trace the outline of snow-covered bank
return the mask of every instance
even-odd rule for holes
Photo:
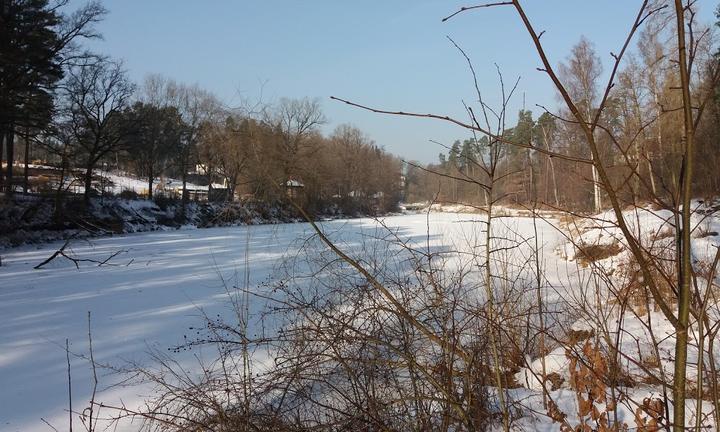
[[[24,244],[37,244],[62,239],[95,237],[114,234],[190,228],[288,223],[301,221],[300,216],[289,206],[278,203],[271,204],[259,202],[244,203],[236,202],[189,202],[183,211],[180,201],[162,199],[155,201],[140,199],[133,200],[118,198],[92,199],[90,208],[86,209],[80,201],[72,200],[65,204],[61,223],[55,220],[55,205],[52,200],[19,196],[14,201],[0,203],[0,250]]]
[[[529,412],[536,410],[543,413],[541,377],[543,370],[553,383],[545,382],[550,396],[572,425],[578,425],[590,419],[578,396],[583,393],[572,388],[577,379],[572,365],[588,359],[587,349],[592,353],[602,353],[603,361],[609,362],[613,354],[617,352],[617,363],[609,373],[616,374],[616,388],[607,388],[618,400],[616,412],[618,421],[629,426],[641,428],[641,421],[650,421],[652,409],[646,403],[662,408],[658,414],[666,419],[658,425],[667,424],[667,414],[673,415],[672,401],[665,399],[671,393],[675,362],[676,329],[657,305],[657,299],[648,292],[638,265],[612,211],[584,217],[565,216],[560,224],[565,240],[556,253],[583,268],[587,268],[592,277],[586,283],[574,287],[570,296],[562,299],[566,309],[573,312],[577,319],[566,332],[569,336],[545,356],[532,360],[514,376],[519,384],[529,390]],[[715,296],[720,278],[712,265],[720,246],[720,205],[715,201],[696,201],[692,203],[691,225],[692,257],[694,276],[693,308],[698,308],[708,321],[701,328],[695,316],[690,318],[687,373],[686,421],[689,425],[715,430],[717,426],[712,399],[712,371],[720,366],[717,333],[710,333],[720,318],[720,304]],[[671,291],[677,280],[675,227],[679,222],[671,211],[655,209],[649,206],[626,209],[623,218],[637,245],[652,262],[650,273],[658,282],[660,293],[673,312],[677,309],[677,295]],[[560,426],[543,415],[530,415],[526,426],[540,429]],[[702,417],[697,416],[697,396],[702,393]],[[596,400],[595,405],[602,411],[605,402]],[[586,340],[598,345],[589,348],[585,346]],[[663,381],[671,387],[664,390]]]

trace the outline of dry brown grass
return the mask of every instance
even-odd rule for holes
[[[718,236],[719,233],[715,231],[710,231],[702,229],[698,229],[694,234],[693,237],[696,238],[704,238],[709,237]]]
[[[581,246],[576,244],[576,258],[580,264],[586,267],[590,265],[591,263],[609,258],[618,255],[623,249],[619,243],[615,242],[610,244],[585,245]]]
[[[651,240],[654,242],[669,238],[673,238],[675,236],[675,232],[673,229],[669,228],[665,228],[661,230],[656,232],[654,232],[651,236]]]
[[[577,330],[571,329],[567,332],[566,341],[566,345],[575,345],[585,341],[595,336],[595,332],[592,330]]]
[[[614,302],[622,303],[631,308],[639,315],[644,315],[648,313],[648,306],[657,312],[659,308],[649,292],[643,280],[642,273],[637,263],[632,258],[628,257],[618,267],[624,276],[624,280],[623,287],[618,294]],[[662,266],[662,270],[656,266],[650,266],[649,271],[657,286],[660,294],[665,302],[669,304],[675,304],[677,301],[671,281],[677,280],[677,276],[675,268],[672,261],[668,259],[666,254],[671,253],[669,250],[664,252],[666,260],[658,260],[657,263]]]

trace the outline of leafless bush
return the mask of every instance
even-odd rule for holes
[[[306,241],[300,253],[285,262],[266,294],[250,294],[254,300],[267,303],[260,317],[263,334],[248,335],[248,292],[243,288],[229,288],[237,321],[209,318],[178,350],[212,346],[218,360],[196,364],[192,370],[169,355],[156,353],[153,367],[133,367],[134,379],[154,384],[153,397],[142,411],[118,406],[120,417],[141,417],[149,430],[473,430],[483,430],[518,416],[520,404],[513,399],[514,375],[525,363],[525,352],[537,349],[534,295],[530,275],[516,270],[524,266],[517,239],[509,234],[496,242],[504,245],[493,261],[494,313],[490,314],[481,262],[476,257],[454,250],[404,241],[391,228],[379,228],[360,244],[348,244],[347,248],[390,294],[393,300],[380,292],[345,261],[339,260],[318,236]],[[490,332],[496,333],[500,364],[492,358]],[[496,386],[497,370],[502,382],[502,398]]]

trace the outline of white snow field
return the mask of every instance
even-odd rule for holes
[[[189,327],[203,325],[205,315],[232,317],[225,286],[245,280],[245,268],[249,269],[249,287],[257,293],[270,289],[266,283],[276,277],[284,260],[300,253],[307,239],[315,233],[307,223],[199,229],[132,234],[72,242],[66,251],[76,257],[102,261],[117,252],[122,251],[103,266],[90,262],[79,262],[80,268],[60,256],[39,270],[32,269],[61,247],[63,242],[1,250],[0,286],[0,431],[49,431],[51,424],[59,430],[68,430],[68,384],[65,341],[70,341],[72,378],[73,410],[80,411],[87,405],[92,389],[92,371],[83,355],[88,354],[88,315],[90,311],[94,354],[96,362],[120,366],[132,362],[149,362],[149,350],[163,351],[182,343]],[[432,213],[386,217],[378,221],[370,218],[325,222],[321,225],[340,248],[353,254],[365,250],[387,248],[387,229],[393,230],[398,238],[416,246],[480,253],[484,240],[482,216],[474,214]],[[566,294],[558,287],[576,287],[582,284],[587,269],[573,261],[564,236],[550,223],[537,218],[538,236],[546,281],[548,306]],[[95,401],[117,406],[138,407],[150,390],[143,387],[108,387],[120,378],[101,369],[99,391]],[[522,245],[516,250],[529,257],[534,241],[522,243],[522,239],[531,239],[534,233],[532,218],[516,216],[498,219],[503,237],[515,237]],[[541,395],[527,373],[520,371],[518,381],[527,388],[514,391],[518,398],[524,398],[542,413]],[[198,364],[195,356],[213,356],[211,350],[176,353],[178,361],[190,367]],[[561,349],[548,355],[549,369],[560,371],[566,363]],[[574,404],[574,393],[566,388],[552,392],[554,396]],[[546,420],[542,424],[529,422],[527,428],[557,430],[559,426]],[[585,233],[588,243],[606,239],[589,226]],[[249,308],[256,316],[263,308],[264,302],[256,297]],[[123,423],[117,430],[136,431],[141,423]],[[716,245],[720,237],[704,236],[701,241]],[[573,412],[574,407],[558,401],[564,412]],[[462,260],[462,254],[455,254],[454,260]],[[653,389],[637,389],[650,394]],[[615,265],[610,258],[605,264]]]
[[[68,428],[68,386],[65,339],[70,340],[70,351],[82,355],[88,354],[87,313],[91,312],[91,320],[94,355],[97,362],[122,365],[125,361],[146,361],[149,347],[163,350],[181,343],[190,326],[203,324],[203,315],[230,314],[223,279],[231,281],[244,272],[246,255],[249,261],[251,287],[263,289],[261,284],[269,279],[285,257],[291,256],[313,232],[309,224],[282,224],[276,225],[202,229],[147,233],[74,241],[71,245],[73,256],[101,261],[117,251],[124,251],[110,261],[111,266],[80,262],[80,269],[61,256],[39,270],[32,269],[62,246],[62,242],[3,250],[0,275],[0,431],[50,431],[44,420],[61,430]],[[431,213],[429,217],[430,241],[433,246],[467,249],[481,245],[482,233],[478,215],[443,213]],[[347,249],[361,243],[382,242],[373,239],[385,230],[373,218],[324,222],[323,227]],[[427,214],[384,217],[383,222],[397,231],[399,236],[419,245],[426,245],[428,238]],[[71,355],[73,410],[82,410],[87,404],[92,388],[91,371],[87,360]],[[99,393],[95,400],[111,404],[137,405],[142,399],[142,390],[131,388],[114,388]],[[541,223],[543,235],[553,242],[558,240],[552,227]],[[119,379],[100,371],[100,389]],[[532,234],[532,226],[522,225],[526,235]]]

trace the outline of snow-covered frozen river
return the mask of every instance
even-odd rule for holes
[[[189,326],[202,324],[202,315],[229,314],[223,281],[243,280],[245,268],[249,268],[250,287],[260,290],[274,275],[283,258],[296,253],[313,231],[307,223],[145,233],[71,242],[71,253],[78,257],[102,260],[118,251],[123,251],[106,267],[84,262],[79,269],[61,257],[39,270],[32,269],[60,247],[63,243],[29,246],[1,251],[0,288],[0,431],[50,431],[46,421],[60,430],[67,430],[68,385],[65,344],[67,338],[73,353],[87,354],[88,312],[92,314],[92,337],[96,361],[115,364],[146,360],[149,348],[164,350],[181,342]],[[441,213],[384,217],[384,224],[397,232],[399,238],[417,244],[468,250],[481,245],[484,234],[478,215]],[[385,228],[371,218],[324,222],[323,228],[339,241],[340,247],[351,249],[359,243],[377,242]],[[90,368],[83,358],[71,356],[73,409],[81,409],[86,406],[91,389]],[[554,229],[545,223],[540,223],[540,236],[548,266],[557,266],[561,261],[552,252],[560,240]],[[100,392],[96,400],[112,403],[137,401],[140,395],[131,388],[115,388]],[[512,230],[530,238],[533,231],[530,219],[514,218]],[[117,379],[101,372],[100,389]]]

